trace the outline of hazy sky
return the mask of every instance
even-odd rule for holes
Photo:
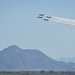
[[[60,17],[64,18],[75,19],[75,0],[0,0],[0,50],[1,50],[11,45],[15,45],[14,44],[22,48],[27,49],[38,49],[40,50],[49,56],[56,59],[62,57],[75,57],[75,26],[73,26],[57,23],[51,21],[47,22],[44,21],[37,18],[37,17],[39,13],[43,13],[47,15]]]

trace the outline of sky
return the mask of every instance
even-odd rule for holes
[[[11,45],[16,45],[20,47],[20,48],[27,49],[37,49],[41,51],[50,57],[57,59],[63,57],[75,57],[75,26],[65,25],[67,24],[62,24],[50,21],[46,22],[41,19],[38,19],[37,17],[39,13],[42,13],[46,15],[54,16],[58,17],[71,19],[75,19],[75,0],[0,0],[0,50],[2,50],[7,47]]]

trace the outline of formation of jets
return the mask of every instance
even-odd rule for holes
[[[45,21],[49,21],[49,18],[51,18],[51,16],[46,16],[43,20]],[[44,14],[39,14],[38,18],[43,18],[44,16]]]

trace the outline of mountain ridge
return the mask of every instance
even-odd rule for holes
[[[67,63],[72,62],[74,62],[75,64],[75,57],[65,57],[67,58],[63,57],[61,58],[56,59],[59,61],[63,61]]]

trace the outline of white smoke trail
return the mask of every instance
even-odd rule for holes
[[[73,25],[75,26],[75,20],[63,18],[51,16],[51,20],[55,21],[56,22],[64,24]]]

